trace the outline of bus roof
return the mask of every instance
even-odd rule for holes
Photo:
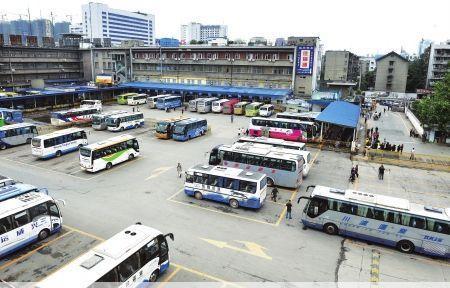
[[[199,102],[200,101],[214,101],[218,99],[217,97],[210,97],[208,98],[200,98]]]
[[[76,108],[65,110],[51,112],[51,114],[64,113],[72,112],[76,112],[88,110],[95,110],[99,111],[101,109],[94,107],[79,107],[81,108]]]
[[[136,95],[139,93],[133,92],[128,92],[130,93],[125,93],[118,95],[118,97],[129,96]]]
[[[220,166],[215,166],[209,165],[199,164],[189,169],[190,170],[212,174],[218,176],[232,177],[235,178],[254,180],[262,180],[266,175],[262,173],[256,172],[249,172],[242,169]]]
[[[255,107],[253,106],[263,105],[263,103],[259,102],[251,102],[253,103],[249,103],[248,106]]]
[[[90,103],[88,102],[97,103],[101,103],[101,100],[96,100],[87,99],[80,101],[83,102],[87,102]]]
[[[270,104],[265,104],[260,107],[261,108],[265,108],[274,107],[274,105]]]
[[[231,101],[228,99],[221,99],[214,101],[214,103],[225,103]]]
[[[46,194],[39,192],[34,191],[30,189],[28,193],[24,193],[16,197],[10,198],[1,202],[0,209],[0,217],[13,214],[22,210],[28,207],[32,207],[33,206],[53,199],[52,197]],[[31,186],[35,189],[37,187]],[[6,186],[9,187],[11,186]]]
[[[254,137],[244,136],[239,138],[237,142],[246,142],[259,143],[271,145],[281,145],[294,147],[303,148],[305,145],[305,143],[292,141],[287,141],[282,139],[263,137],[264,136],[258,137]]]
[[[51,275],[36,286],[41,288],[48,287],[59,287],[63,283],[77,283],[77,287],[88,287],[127,258],[144,245],[162,233],[155,229],[147,226],[135,224],[128,227],[84,254],[55,273]]]
[[[338,189],[317,185],[314,189],[310,197],[319,196],[358,203],[372,206],[394,210],[401,212],[407,212],[421,216],[450,221],[450,208],[440,208],[425,206],[421,204],[413,203],[406,199],[364,192],[348,189]]]
[[[170,96],[164,97],[161,99],[165,100],[179,98],[180,98],[182,97],[177,95],[174,95]]]
[[[238,105],[245,105],[251,103],[247,101],[241,101],[235,104]]]
[[[148,95],[144,93],[141,93],[139,94],[129,96],[131,97],[144,96],[148,96]]]
[[[40,135],[33,138],[35,139],[47,139],[57,137],[63,135],[84,131],[85,130],[81,128],[77,128],[73,127],[75,128],[69,128],[52,132],[48,134]]]
[[[17,123],[15,124],[7,125],[0,127],[0,131],[4,131],[17,128],[21,128],[25,127],[36,126],[35,124],[29,123]]]
[[[123,134],[115,137],[110,138],[106,140],[101,141],[82,147],[82,149],[87,149],[94,150],[110,146],[114,144],[126,141],[133,139],[135,139],[135,137],[127,134]]]
[[[240,152],[244,152],[250,154],[261,156],[265,156],[269,157],[295,161],[303,160],[302,156],[289,153],[274,152],[272,149],[274,147],[269,147],[269,145],[259,146],[251,145],[254,143],[236,143],[232,145],[223,145],[219,147],[224,148],[229,151]]]
[[[179,122],[181,121],[190,119],[191,118],[181,116],[177,118],[163,119],[165,120],[158,120],[157,123],[163,123],[161,122],[168,123],[174,123]]]
[[[143,112],[124,112],[126,113],[114,114],[109,116],[108,118],[116,119],[119,118],[128,116],[132,115],[136,115],[143,114]]]
[[[310,111],[312,112],[283,112],[277,113],[276,117],[283,116],[301,117],[314,119],[322,112],[314,112]]]
[[[270,121],[279,122],[296,123],[304,123],[304,124],[308,123],[315,124],[312,122],[307,122],[294,119],[280,118],[275,118],[257,117],[252,117],[252,121],[253,119],[260,120]]]
[[[206,119],[198,118],[187,118],[189,119],[185,119],[176,123],[179,125],[184,125],[197,122],[205,120]]]
[[[118,114],[128,113],[128,111],[122,110],[114,110],[110,111],[102,111],[104,112],[94,114],[93,117],[102,117],[109,116],[113,115]]]

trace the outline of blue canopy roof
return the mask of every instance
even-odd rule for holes
[[[336,101],[329,104],[319,115],[316,119],[318,121],[324,122],[340,126],[351,128],[356,128],[359,120],[360,112],[360,107],[351,103],[343,101]]]
[[[283,98],[290,94],[290,90],[288,89],[255,88],[248,87],[232,86],[221,86],[199,85],[181,84],[171,83],[149,82],[129,82],[118,85],[120,87],[124,87],[137,89],[160,90],[172,91],[190,93],[218,94],[222,95],[245,96],[253,96],[277,98]]]

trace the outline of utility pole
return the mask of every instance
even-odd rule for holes
[[[54,31],[54,16],[57,16],[52,13],[54,12],[50,12],[51,20],[52,36],[53,40],[55,38]]]

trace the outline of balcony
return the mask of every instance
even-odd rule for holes
[[[162,60],[162,61],[158,58],[149,59],[135,58],[132,63],[143,63],[162,64],[161,63],[168,65],[190,65],[188,64],[197,65],[226,65],[257,66],[272,66],[276,67],[280,66],[285,67],[292,67],[293,63],[289,60],[258,60],[254,59],[250,60],[235,59],[234,61],[226,59],[173,59],[171,58]]]

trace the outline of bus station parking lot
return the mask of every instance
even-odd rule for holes
[[[410,199],[412,201],[440,207],[450,207],[450,178],[448,173],[387,166],[384,182],[377,178],[378,164],[351,161],[348,154],[310,148],[313,164],[308,176],[298,190],[281,189],[276,204],[268,198],[260,210],[234,209],[225,204],[187,197],[182,190],[184,181],[177,177],[176,166],[179,161],[184,170],[196,164],[207,163],[210,150],[216,145],[233,143],[238,137],[238,129],[247,128],[250,118],[236,115],[232,124],[229,115],[186,113],[182,116],[207,118],[211,131],[204,136],[185,142],[156,139],[149,126],[125,132],[136,136],[139,142],[141,155],[137,158],[114,167],[110,170],[91,173],[80,170],[77,152],[46,160],[39,160],[32,156],[28,144],[0,152],[0,171],[9,177],[40,187],[47,187],[54,199],[65,199],[67,204],[62,209],[64,220],[69,234],[53,242],[57,235],[0,261],[1,279],[10,282],[37,281],[76,257],[103,239],[107,239],[125,227],[138,221],[158,229],[164,233],[171,232],[175,233],[175,241],[170,243],[172,268],[159,280],[177,282],[218,281],[227,286],[227,282],[269,282],[358,281],[366,282],[397,281],[417,281],[444,282],[450,280],[450,262],[415,254],[407,255],[390,248],[336,236],[330,236],[320,231],[304,230],[299,222],[304,203],[297,204],[298,197],[307,195],[306,186],[315,184],[339,188],[348,188]],[[182,115],[180,110],[168,113],[141,107],[146,119],[163,119]],[[89,144],[121,134],[87,128]],[[290,198],[293,202],[293,220],[285,220],[285,203]],[[352,184],[348,182],[351,166],[359,164],[359,178]],[[132,109],[124,106],[105,106],[105,110]],[[23,262],[23,255],[36,249],[43,244],[43,249],[29,254]],[[59,251],[63,255],[56,259],[50,257]],[[45,248],[56,252],[45,255]]]

